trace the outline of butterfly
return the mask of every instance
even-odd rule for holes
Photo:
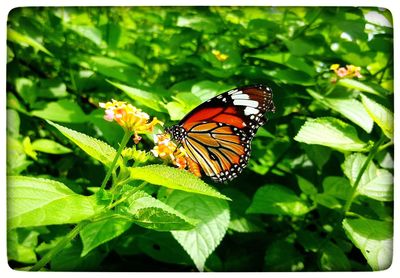
[[[177,124],[170,127],[165,130],[171,137],[183,146],[187,154],[187,159],[190,171],[196,175],[201,177],[201,168],[214,182],[222,182],[229,181],[237,177],[247,165],[250,157],[251,149],[251,142],[258,128],[266,122],[265,112],[275,112],[275,107],[273,101],[273,96],[271,88],[263,85],[253,85],[233,89],[214,97],[199,105],[190,112]]]

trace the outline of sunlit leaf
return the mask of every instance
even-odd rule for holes
[[[92,250],[98,246],[118,236],[124,232],[131,226],[132,222],[125,218],[121,217],[117,214],[113,214],[111,212],[102,216],[106,219],[87,224],[80,232],[80,236],[82,240],[83,248],[81,256],[85,256]]]
[[[28,45],[29,46],[33,47],[36,51],[41,51],[51,56],[55,56],[41,44],[32,38],[26,35],[24,35],[8,27],[7,32],[7,39],[11,41],[15,42],[24,46]]]
[[[380,201],[393,201],[393,176],[388,170],[382,169],[377,168],[373,161],[370,161],[369,164],[361,177],[360,181],[357,188],[358,193]],[[343,169],[345,174],[349,179],[353,186],[367,158],[367,156],[357,153],[346,157],[346,158],[343,164]]]
[[[360,101],[354,99],[338,98],[324,98],[319,94],[311,90],[307,90],[313,97],[327,106],[333,110],[338,112],[348,119],[362,128],[367,132],[370,133],[372,129],[373,125],[373,121]]]
[[[338,119],[330,117],[323,117],[325,118],[310,119],[305,122],[294,139],[297,141],[309,144],[315,144],[322,145],[342,151],[366,151],[368,148],[368,144],[361,141],[358,137],[356,129],[352,126]]]
[[[187,230],[193,228],[198,222],[197,220],[186,216],[180,212],[151,196],[143,191],[137,191],[129,200],[130,206],[129,204],[128,211],[129,215],[135,223],[143,227],[160,231],[183,230]]]
[[[32,146],[33,150],[52,154],[64,154],[72,152],[72,150],[52,140],[46,139],[38,139],[32,142]]]
[[[343,224],[344,229],[347,235],[357,248],[359,248],[373,270],[384,270],[390,267],[392,262],[393,250],[393,222],[381,221],[364,218],[360,218],[358,219],[344,219]]]
[[[45,107],[41,110],[35,110],[31,112],[32,115],[48,120],[59,122],[70,123],[82,123],[87,121],[87,115],[84,113],[79,105],[71,101],[67,100],[60,100],[56,102],[51,102],[47,103]]]
[[[131,168],[131,178],[143,180],[153,184],[163,186],[168,188],[180,190],[193,193],[201,194],[222,199],[230,200],[230,199],[217,191],[212,187],[208,185],[200,179],[192,174],[186,171],[175,168],[162,165],[150,165],[147,166]]]
[[[104,142],[84,134],[57,124],[50,121],[47,122],[56,128],[66,137],[77,145],[84,151],[89,155],[109,167],[111,164],[116,154],[116,150]],[[118,159],[118,163],[122,163],[122,158]]]
[[[75,193],[62,183],[56,181],[45,179],[31,177],[13,176],[8,178],[8,186],[7,194],[8,212],[7,219],[9,228],[50,225],[59,224],[76,223],[95,214],[97,206],[94,198],[86,196],[79,195]]]
[[[377,124],[388,138],[393,139],[394,127],[394,117],[393,112],[364,95],[361,95],[362,102],[366,109],[368,113],[371,117]]]
[[[229,224],[229,207],[227,201],[215,198],[211,198],[207,196],[197,195],[175,190],[167,196],[165,203],[189,217],[195,218],[200,220],[200,222],[194,229],[186,231],[171,231],[174,237],[182,246],[192,259],[198,270],[202,271],[204,268],[205,261],[220,243],[225,234]]]
[[[161,102],[159,98],[158,94],[146,91],[145,90],[134,87],[128,86],[114,82],[108,81],[111,84],[116,87],[120,89],[128,96],[133,100],[136,101],[142,105],[150,108],[156,111],[165,111],[161,105],[160,104]]]

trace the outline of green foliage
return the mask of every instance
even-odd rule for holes
[[[393,87],[393,33],[390,11],[371,7],[134,7],[25,7],[10,10],[7,26],[7,253],[9,264],[13,269],[63,271],[300,271],[384,270],[391,265],[393,246],[393,148],[394,140]],[[271,86],[277,112],[267,114],[268,122],[260,128],[252,142],[252,151],[248,167],[234,180],[226,184],[214,184],[206,177],[199,178],[187,171],[161,164],[162,160],[150,152],[154,145],[152,136],[164,132],[160,124],[152,132],[139,132],[143,138],[137,144],[114,122],[105,121],[99,105],[113,99],[127,102],[163,122],[165,127],[177,123],[192,109],[210,98],[235,87],[259,83]]]
[[[8,210],[8,228],[37,226],[72,223],[77,223],[82,220],[94,215],[98,208],[94,198],[80,195],[75,193],[62,183],[50,180],[38,178],[18,176],[10,176],[8,180],[9,184],[8,188],[7,201],[9,205]],[[64,212],[68,209],[68,213]]]
[[[131,178],[136,179],[143,180],[153,184],[160,185],[168,188],[180,190],[209,196],[223,199],[230,200],[229,198],[223,195],[207,184],[193,175],[185,171],[182,171],[178,169],[162,165],[151,165],[147,166],[139,167],[129,169]]]

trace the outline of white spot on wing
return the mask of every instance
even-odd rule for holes
[[[254,107],[254,108],[258,107],[258,101],[252,100],[234,100],[233,103],[235,105],[241,106],[245,106]]]
[[[234,99],[248,99],[250,98],[249,95],[245,94],[235,94],[231,96],[233,100]]]
[[[251,115],[253,115],[259,113],[259,110],[252,107],[246,107],[244,111],[244,113],[246,116]]]

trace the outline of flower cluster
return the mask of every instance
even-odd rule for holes
[[[332,70],[335,72],[336,76],[333,80],[335,82],[337,81],[337,77],[342,78],[352,78],[354,77],[361,78],[362,76],[360,72],[361,68],[353,65],[346,65],[346,67],[340,67],[340,65],[338,64],[332,64],[330,68]]]
[[[125,102],[121,101],[112,100],[111,102],[103,103],[99,103],[100,107],[105,109],[104,119],[111,122],[115,120],[118,124],[126,130],[134,133],[134,142],[137,144],[142,138],[137,134],[140,133],[151,132],[156,124],[164,125],[164,124],[155,117],[149,123],[150,117],[148,114],[133,106]]]
[[[226,54],[221,53],[219,50],[214,50],[216,49],[212,50],[212,53],[216,58],[218,60],[221,62],[227,61],[226,60],[230,57]]]
[[[171,160],[172,163],[181,169],[185,169],[187,166],[187,161],[186,157],[187,155],[185,150],[182,146],[178,148],[176,144],[172,141],[169,134],[158,134],[154,136],[154,143],[157,145],[150,151],[155,157],[159,157],[164,160]]]

